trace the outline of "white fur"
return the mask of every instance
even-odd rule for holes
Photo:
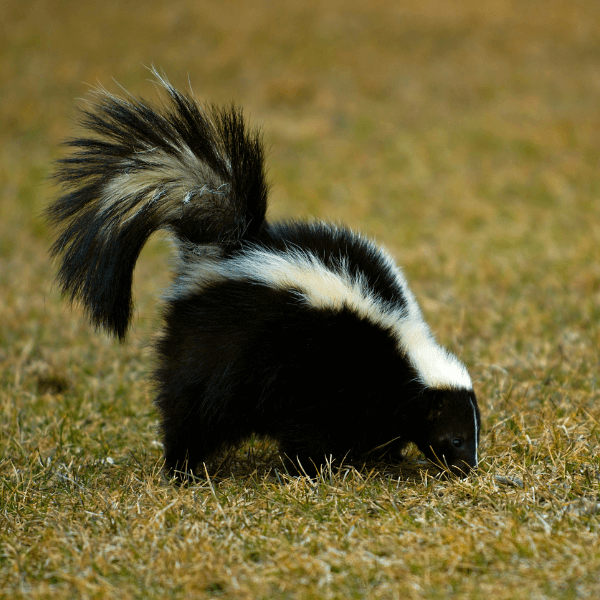
[[[477,420],[477,410],[475,404],[471,398],[470,399],[473,410],[475,430],[475,467],[478,463],[478,446],[479,432],[479,428]]]
[[[129,161],[123,161],[123,168],[112,177],[102,190],[99,200],[101,213],[118,203],[122,205],[119,210],[120,224],[135,216],[150,204],[158,204],[154,208],[165,222],[178,217],[178,211],[184,211],[184,206],[192,200],[207,205],[206,212],[210,211],[210,195],[226,196],[228,185],[219,178],[182,143],[178,148],[178,157],[172,156],[160,149],[151,148],[135,157],[143,162],[145,168],[133,167]],[[226,200],[221,198],[220,202],[226,204]]]

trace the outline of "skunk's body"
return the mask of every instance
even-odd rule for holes
[[[221,450],[256,433],[277,439],[282,453],[309,471],[327,459],[359,458],[380,447],[398,451],[412,441],[432,460],[464,475],[477,466],[480,415],[466,367],[436,343],[399,268],[381,247],[345,228],[322,223],[266,222],[267,192],[260,135],[245,128],[241,112],[234,108],[205,108],[161,79],[172,101],[161,113],[138,101],[127,101],[105,94],[93,111],[85,112],[82,122],[95,136],[68,142],[77,151],[61,161],[57,176],[66,192],[47,212],[61,232],[51,251],[61,258],[59,278],[64,294],[83,303],[92,321],[123,339],[132,315],[132,275],[139,252],[151,234],[160,229],[173,233],[179,252],[175,278],[165,300],[163,332],[156,345],[158,360],[154,375],[168,473],[197,472]]]

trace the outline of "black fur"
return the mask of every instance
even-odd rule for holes
[[[93,322],[123,339],[132,316],[131,280],[138,255],[150,235],[160,229],[172,232],[180,251],[175,280],[164,305],[164,328],[156,343],[157,365],[154,375],[168,475],[200,474],[217,453],[255,433],[276,439],[283,454],[311,472],[326,459],[361,459],[383,449],[396,453],[413,441],[429,458],[463,476],[476,467],[480,422],[478,406],[465,368],[452,356],[439,351],[399,270],[380,247],[347,229],[320,223],[285,222],[272,224],[266,220],[267,192],[260,135],[247,130],[238,108],[205,108],[161,79],[172,101],[161,113],[138,100],[127,101],[105,94],[92,111],[83,113],[82,123],[94,136],[69,141],[76,152],[61,161],[56,176],[66,191],[46,212],[60,232],[51,252],[60,259],[59,279],[63,292],[72,300],[81,301]],[[409,334],[413,329],[424,334],[414,339]]]

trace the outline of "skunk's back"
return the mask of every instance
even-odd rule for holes
[[[290,293],[299,307],[331,313],[351,312],[356,317],[389,334],[396,340],[396,352],[408,362],[416,380],[426,387],[439,388],[471,388],[472,384],[466,369],[458,359],[438,345],[423,318],[419,305],[410,290],[401,270],[383,248],[349,229],[319,222],[308,223],[285,222],[276,224],[267,224],[255,241],[243,243],[240,248],[226,255],[219,250],[203,253],[189,258],[174,284],[170,299],[176,301],[237,283],[236,293],[247,297],[250,303],[257,285]]]

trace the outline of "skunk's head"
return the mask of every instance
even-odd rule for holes
[[[480,415],[475,395],[473,390],[461,389],[451,389],[447,390],[429,390],[424,393],[428,396],[426,403],[427,411],[424,426],[414,441],[427,458],[439,466],[460,477],[466,477],[477,467],[480,424]]]

